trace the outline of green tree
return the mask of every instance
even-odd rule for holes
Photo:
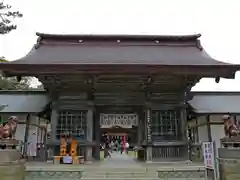
[[[27,77],[20,78],[22,79],[19,82],[18,78],[14,77],[4,77],[1,73],[0,75],[0,90],[23,90],[30,89],[31,78]],[[0,61],[1,63],[8,62],[4,57],[0,57]]]
[[[2,1],[1,3],[0,1],[0,34],[6,34],[12,31],[13,29],[14,31],[17,27],[16,25],[12,23],[14,19],[15,18],[19,18],[23,16],[19,11],[12,11],[12,7],[8,4],[6,4]]]
[[[0,35],[3,35],[8,33],[17,28],[17,26],[16,25],[12,23],[15,18],[19,18],[23,16],[22,15],[19,11],[13,11],[11,6],[8,4],[7,4],[0,0]],[[31,78],[27,77],[21,78],[20,82],[16,77],[4,77],[1,73],[0,75],[0,90],[10,90],[25,89],[29,89],[30,87]],[[0,57],[0,63],[8,62],[4,57]]]

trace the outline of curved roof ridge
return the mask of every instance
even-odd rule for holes
[[[82,39],[97,40],[114,40],[112,39],[121,40],[137,40],[135,41],[143,40],[157,40],[176,41],[196,41],[200,36],[201,38],[201,34],[181,35],[144,35],[138,34],[140,35],[120,34],[110,34],[112,35],[106,34],[49,34],[41,33],[37,32],[36,35],[44,39],[60,40],[73,39],[79,39],[84,38]]]

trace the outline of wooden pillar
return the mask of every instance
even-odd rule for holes
[[[143,117],[139,115],[138,114],[138,119],[137,134],[137,143],[139,146],[142,140],[142,135],[144,131],[143,132],[144,129],[142,127],[142,123],[143,119],[142,119],[144,116]]]
[[[187,115],[186,108],[184,107],[182,107],[181,114],[181,124],[182,138],[183,141],[187,141],[188,137],[188,130]]]
[[[234,124],[237,125],[237,116],[235,114],[233,117]]]
[[[31,118],[31,115],[29,114],[27,114],[26,118],[26,122],[25,131],[24,140],[23,153],[24,157],[27,157],[28,146],[28,142],[29,130]]]
[[[212,142],[211,127],[210,122],[210,115],[207,115],[206,118],[207,126],[208,140],[210,142]]]
[[[56,102],[54,102],[53,104],[52,102],[52,106],[51,121],[51,135],[50,139],[51,137],[51,142],[54,142],[56,138],[56,131],[58,120],[58,113],[56,105]]]
[[[146,160],[147,162],[151,162],[152,160],[152,127],[151,129],[152,121],[152,111],[149,104],[147,104],[146,109],[146,119],[145,117],[146,125],[146,133],[147,147]]]
[[[196,141],[199,142],[199,135],[198,126],[199,128],[198,123],[198,115],[196,118]]]
[[[99,112],[99,110],[95,108],[94,119],[94,136],[95,142],[96,144],[94,150],[95,148],[94,153],[94,157],[96,160],[100,160],[100,139],[101,141],[100,136],[101,138],[100,129],[100,118],[98,110]]]
[[[60,154],[55,154],[54,148],[56,140],[56,131],[58,120],[58,114],[57,103],[55,100],[52,104],[51,121],[51,131],[50,138],[47,140],[49,145],[49,141],[50,143],[51,144],[46,147],[47,155],[47,159],[51,159],[53,155],[58,155]]]
[[[188,129],[189,127],[187,121],[187,114],[186,107],[184,106],[182,107],[181,108],[181,128],[182,138],[181,136],[182,141],[186,142],[186,151],[183,156],[185,156],[182,158],[184,158],[191,161],[192,153],[192,147],[191,143],[192,143],[189,135],[189,131]]]
[[[87,113],[87,129],[86,138],[89,143],[92,143],[93,141],[93,123],[94,113],[93,115],[94,111],[93,106],[92,104],[89,104],[89,107]],[[92,162],[92,146],[87,146],[86,149],[86,161],[88,162]]]

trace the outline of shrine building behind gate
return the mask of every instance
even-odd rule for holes
[[[188,159],[187,114],[188,101],[192,98],[190,90],[202,77],[212,77],[219,81],[220,77],[233,78],[239,66],[218,61],[210,57],[200,44],[199,35],[177,36],[111,35],[57,35],[36,33],[39,37],[37,42],[26,56],[17,60],[1,64],[0,67],[7,76],[35,76],[42,82],[51,100],[51,120],[52,132],[47,144],[57,156],[59,149],[59,139],[61,134],[68,132],[78,140],[79,144],[78,154],[85,155],[86,160],[100,159],[100,142],[102,133],[107,132],[113,135],[127,135],[133,145],[142,146],[146,151],[146,161],[155,161],[184,160]]]

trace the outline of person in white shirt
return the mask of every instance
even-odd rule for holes
[[[125,143],[126,152],[128,155],[129,146],[130,146],[128,142]]]

